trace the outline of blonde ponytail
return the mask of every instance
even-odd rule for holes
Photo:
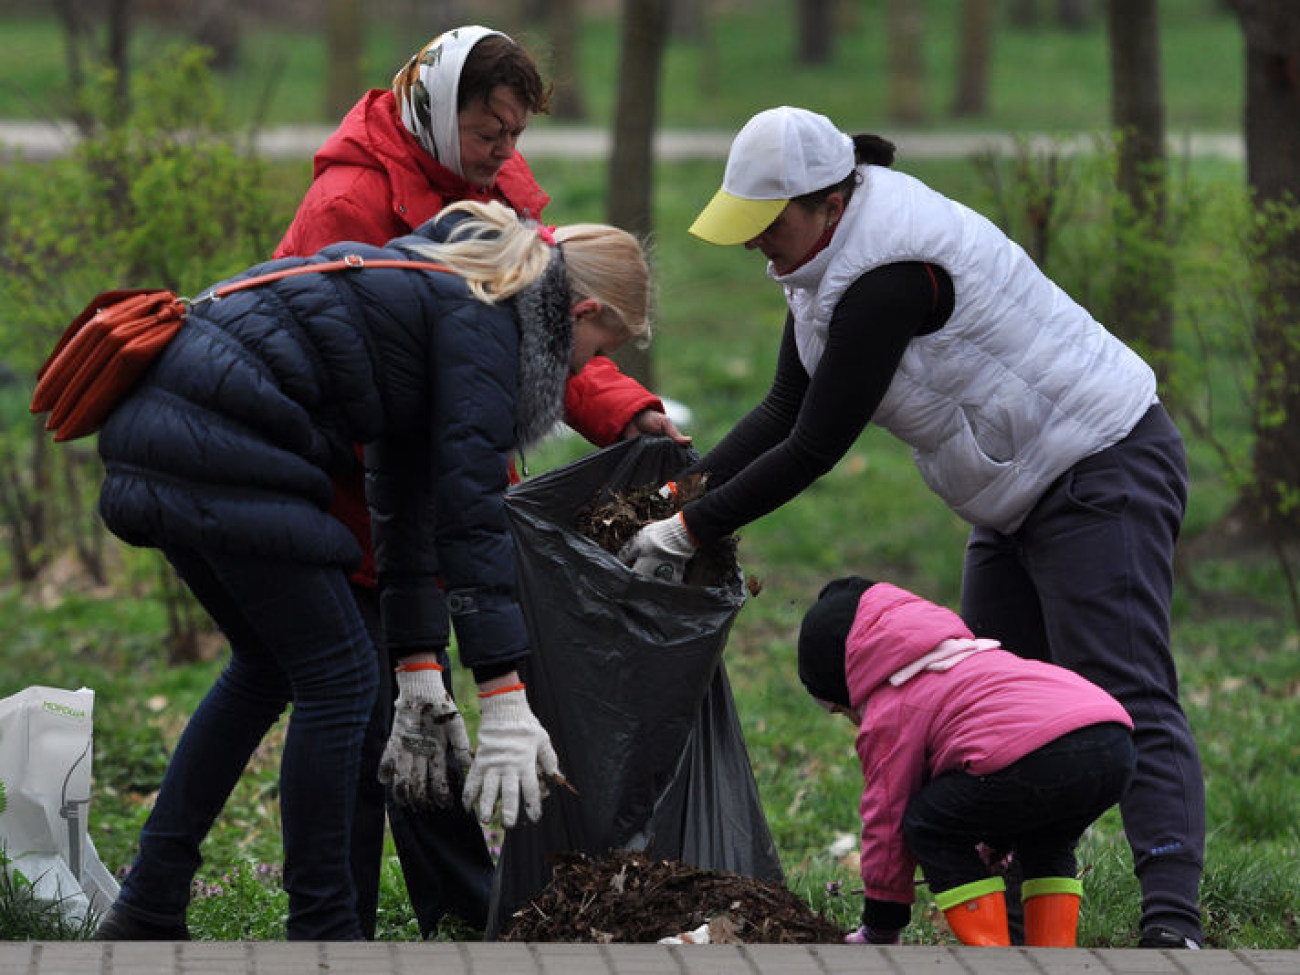
[[[465,280],[472,294],[478,299],[489,304],[509,298],[537,280],[547,268],[552,248],[536,233],[536,228],[520,221],[514,211],[495,201],[485,203],[463,201],[444,208],[442,215],[463,212],[470,216],[455,226],[446,241],[415,245],[411,249],[432,260],[447,265]]]
[[[635,236],[621,229],[605,224],[584,223],[558,227],[554,234],[564,258],[571,290],[575,298],[595,298],[608,313],[604,322],[605,326],[641,343],[649,342],[651,331],[649,315],[650,295],[650,273],[644,249]]]
[[[463,201],[447,207],[442,214],[464,212],[470,217],[456,225],[446,242],[422,244],[411,248],[432,260],[446,264],[466,281],[475,297],[489,304],[511,297],[537,280],[546,270],[553,250],[534,223],[522,222],[515,213],[501,203]],[[557,228],[552,236],[560,249],[573,301],[594,297],[606,311],[603,325],[630,338],[648,342],[650,335],[649,309],[650,297],[649,267],[642,246],[634,236],[618,228],[604,224],[584,223]]]

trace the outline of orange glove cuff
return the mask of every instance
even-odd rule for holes
[[[481,699],[512,692],[525,690],[525,686],[522,682],[516,684],[505,686],[487,691],[480,691],[477,696]]]
[[[428,662],[399,663],[395,668],[395,672],[409,672],[429,670],[442,671],[443,667],[436,662]]]

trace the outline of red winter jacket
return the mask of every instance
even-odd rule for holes
[[[314,157],[313,180],[274,256],[309,256],[329,244],[348,239],[380,246],[412,231],[449,204],[463,200],[499,200],[526,218],[537,219],[550,199],[537,184],[524,158],[518,153],[504,165],[491,189],[476,187],[438,163],[401,124],[393,92],[375,89],[367,93],[352,109]],[[569,380],[565,400],[566,422],[589,440],[601,447],[617,441],[632,418],[644,409],[663,410],[663,403],[603,357],[594,357],[581,374]],[[364,560],[352,579],[361,585],[376,585],[363,473],[360,465],[351,473],[337,478],[331,512],[352,530],[361,546]]]

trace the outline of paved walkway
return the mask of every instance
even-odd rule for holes
[[[310,973],[345,973],[349,975],[1300,975],[1300,951],[1222,951],[1079,950],[916,947],[878,948],[855,946],[712,945],[704,946],[466,943],[369,943],[195,942],[186,943],[0,942],[0,975],[306,975]]]
[[[889,134],[897,145],[900,159],[960,157],[991,149],[1009,153],[1021,139],[1035,147],[1050,146],[1065,152],[1090,152],[1096,147],[1093,137],[1086,135],[1066,139],[1039,135],[1018,136],[1002,133],[903,132]],[[612,141],[608,130],[545,124],[531,126],[520,139],[520,151],[529,158],[607,159]],[[0,160],[15,155],[34,160],[50,158],[66,152],[77,140],[71,125],[25,121],[0,121]],[[661,130],[656,137],[656,153],[661,160],[724,159],[734,133],[703,130]],[[267,129],[255,138],[256,151],[270,158],[309,158],[333,130],[331,126],[290,126]],[[1239,161],[1245,157],[1241,137],[1226,133],[1193,133],[1170,137],[1170,152],[1176,155],[1210,156]]]

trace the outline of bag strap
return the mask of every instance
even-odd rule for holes
[[[357,254],[347,254],[343,259],[321,263],[300,265],[241,280],[216,288],[193,299],[181,299],[185,304],[190,305],[215,301],[237,292],[294,276],[311,273],[322,273],[359,270],[365,268],[387,268],[423,270],[456,274],[452,268],[436,263],[395,259],[376,259],[368,260]]]

